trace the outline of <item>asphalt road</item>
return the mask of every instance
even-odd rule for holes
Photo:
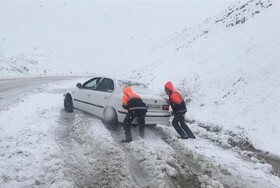
[[[42,77],[22,78],[4,79],[0,79],[0,109],[4,108],[8,105],[11,100],[14,100],[19,96],[25,93],[33,90],[40,87],[45,84],[49,84],[47,83],[63,80],[76,78],[74,77],[63,77],[59,76],[61,77]]]

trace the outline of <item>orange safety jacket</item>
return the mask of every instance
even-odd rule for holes
[[[173,84],[171,82],[167,82],[164,87],[170,91],[169,100],[171,104],[170,104],[172,109],[174,113],[181,112],[185,112],[187,111],[186,107],[185,102],[180,93],[176,91],[175,90]]]
[[[126,86],[123,91],[124,94],[122,100],[122,104],[125,109],[132,110],[143,109],[147,110],[146,105],[142,100],[140,96],[136,94],[132,91],[131,87],[127,86]]]
[[[136,95],[138,94],[133,93],[131,87],[128,86],[124,88],[123,92],[124,94],[122,100],[123,105],[127,105],[128,101],[134,98],[140,98],[140,96]]]

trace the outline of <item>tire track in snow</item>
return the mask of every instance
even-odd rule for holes
[[[131,143],[125,144],[119,142],[125,136],[122,127],[115,131],[108,131],[104,124],[99,120],[79,111],[69,114],[62,110],[58,120],[59,124],[56,131],[56,139],[60,146],[66,166],[65,174],[73,179],[76,187],[156,187],[165,187],[169,188],[176,187],[208,187],[216,188],[223,187],[248,187],[244,181],[240,180],[229,172],[226,168],[213,163],[208,157],[200,154],[194,150],[186,146],[176,139],[172,139],[170,130],[165,130],[160,127],[156,126],[156,133],[147,129],[145,138],[141,139],[138,135],[138,130],[132,130],[134,139]],[[166,139],[161,138],[165,136],[170,136]]]
[[[65,174],[73,179],[76,187],[137,187],[129,172],[122,150],[116,145],[111,137],[109,132],[99,119],[90,117],[86,114],[77,111],[71,114],[68,114],[62,109],[58,121],[59,124],[56,130],[56,139],[61,149],[66,166]]]
[[[178,178],[182,188],[183,186],[184,188],[184,182],[189,181],[186,177],[186,174],[191,173],[197,177],[197,181],[200,181],[199,185],[193,187],[208,188],[214,188],[229,187],[225,184],[224,184],[220,181],[218,179],[214,174],[218,174],[217,168],[215,168],[207,161],[206,161],[204,156],[200,156],[197,154],[183,148],[178,147],[176,144],[172,144],[178,139],[175,137],[172,138],[170,133],[169,130],[164,130],[164,128],[160,126],[156,126],[154,132],[155,130],[155,136],[168,146],[173,150],[175,154],[174,157],[177,162],[175,163],[180,166],[184,168],[180,169],[176,168],[180,171],[180,175],[181,175],[185,176],[181,182],[180,182],[180,178]]]
[[[121,138],[125,137],[124,136],[124,131],[120,128],[116,129],[118,130],[111,130],[111,135],[120,148],[122,148],[123,151],[125,155],[127,163],[128,163],[130,173],[132,177],[139,187],[149,187],[149,182],[153,181],[152,180],[151,177],[149,173],[145,171],[144,167],[143,167],[133,154],[131,150],[129,148],[125,147],[127,145],[125,144],[121,144]]]
[[[125,134],[121,128],[116,131],[108,131],[104,124],[100,120],[81,112],[77,111],[71,114],[69,114],[61,110],[58,121],[59,125],[56,130],[56,139],[60,146],[66,166],[65,174],[74,180],[75,186],[80,187],[145,187],[156,188],[191,187],[199,187],[200,183],[196,174],[192,173],[191,169],[177,160],[176,153],[163,141],[155,136],[154,134],[146,139],[135,138],[133,142],[128,144],[121,144],[120,141]]]
[[[138,185],[142,187],[166,187],[170,188],[175,187],[183,187],[181,188],[187,187],[191,188],[200,187],[200,183],[196,174],[192,172],[194,171],[181,161],[178,156],[173,149],[162,140],[155,136],[154,132],[148,129],[146,131],[145,138],[141,139],[138,135],[138,130],[132,129],[134,139],[131,143],[125,144],[120,144],[124,151],[130,164],[130,168],[137,180],[138,177]],[[124,138],[124,131],[120,128],[116,131],[111,131],[111,135],[117,141],[115,142],[120,142],[121,138]],[[146,178],[148,174],[148,179]]]
[[[254,164],[246,162],[235,153],[231,151],[215,145],[208,141],[200,137],[195,140],[182,140],[178,139],[170,133],[171,129],[163,126],[157,126],[156,129],[158,136],[164,138],[165,142],[171,146],[184,159],[186,163],[192,166],[199,172],[204,176],[205,175],[217,180],[225,187],[276,187],[278,181],[277,177],[273,177],[266,172],[256,171]],[[200,181],[204,182],[203,180]]]
[[[231,178],[233,177],[226,177],[231,174],[226,170],[221,167],[220,168],[220,169],[215,166],[203,156],[199,155],[199,154],[180,146],[180,144],[176,143],[178,139],[174,137],[172,137],[167,133],[161,132],[162,130],[157,129],[157,133],[159,133],[161,137],[162,136],[163,136],[163,140],[171,147],[175,150],[178,155],[183,162],[181,163],[184,163],[190,166],[199,176],[202,183],[201,187],[216,187],[214,188],[224,187],[228,188],[233,187],[244,187],[244,185],[234,182],[236,181]]]
[[[234,131],[228,130],[223,130],[221,126],[210,124],[206,124],[192,120],[188,120],[189,123],[194,125],[194,130],[199,136],[211,141],[216,145],[224,148],[229,149],[238,154],[244,161],[248,161],[256,163],[265,163],[270,164],[273,168],[270,174],[280,177],[280,158],[267,152],[256,149],[248,137],[246,132],[244,129],[240,128]]]

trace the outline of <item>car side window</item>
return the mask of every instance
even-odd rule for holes
[[[114,84],[113,80],[106,78],[104,78],[100,83],[97,88],[97,90],[101,91],[108,92],[112,93],[114,90]]]
[[[99,84],[101,80],[101,79],[99,76],[98,78],[94,78],[88,81],[83,84],[83,88],[87,89],[91,89],[95,90]]]

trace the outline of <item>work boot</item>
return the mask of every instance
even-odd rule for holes
[[[123,143],[128,143],[132,141],[132,136],[130,128],[129,130],[125,130],[126,139],[121,141]]]
[[[193,133],[185,123],[183,122],[181,126],[182,126],[182,128],[188,136],[189,138],[194,139],[196,138]]]
[[[129,140],[125,139],[126,140],[121,140],[121,143],[128,143],[132,141],[133,140]]]
[[[179,137],[177,138],[184,139],[188,139],[190,137],[186,136],[184,137]]]
[[[179,127],[174,127],[177,132],[180,136],[182,138],[188,138],[188,137],[184,131],[183,131],[181,127],[177,126]]]

